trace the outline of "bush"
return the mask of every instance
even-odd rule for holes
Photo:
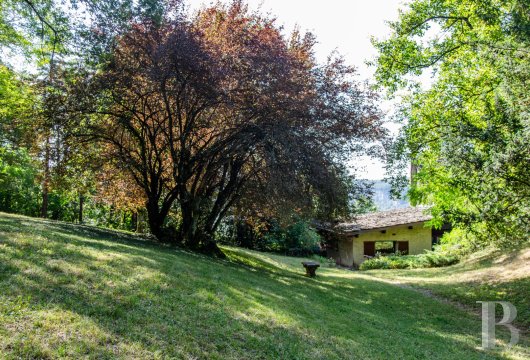
[[[275,219],[264,220],[260,222],[249,222],[235,218],[231,218],[224,222],[217,233],[217,239],[220,243],[262,251],[276,252],[291,256],[305,257],[321,253],[320,245],[321,239],[317,232],[305,221],[296,219],[293,223],[287,226],[283,226]]]
[[[360,265],[360,270],[383,269],[401,269],[424,268],[440,267],[449,266],[457,263],[459,258],[453,255],[447,255],[431,251],[420,255],[403,255],[379,256],[365,261]]]
[[[312,253],[319,251],[320,237],[313,228],[310,227],[309,224],[303,221],[299,221],[287,227],[285,231],[286,235],[286,244],[289,248],[293,248],[302,249],[308,251]]]
[[[361,270],[382,269],[389,269],[390,267],[390,261],[389,257],[375,257],[371,259],[369,259],[364,261],[359,268]]]
[[[36,179],[38,172],[37,166],[30,156],[28,151],[24,148],[14,149],[9,146],[2,146],[0,141],[0,211],[10,212],[14,212],[30,216],[38,216],[40,207],[39,201],[41,196],[40,188]]]
[[[323,256],[315,254],[311,256],[311,260],[312,259],[318,262],[322,265],[324,265],[328,267],[335,267],[336,265],[336,260],[332,258],[327,258]]]
[[[473,230],[460,228],[453,228],[450,232],[446,232],[441,239],[440,244],[436,247],[435,251],[442,254],[456,256],[460,258],[484,249],[490,246],[489,241],[484,241],[484,237],[477,234],[480,233],[484,234],[488,231],[478,225],[474,225]]]

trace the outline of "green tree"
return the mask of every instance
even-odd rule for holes
[[[30,115],[35,98],[32,89],[10,69],[0,63],[0,145],[4,145],[9,144],[13,146],[27,146],[32,141],[29,137]]]
[[[26,215],[33,216],[38,215],[39,201],[39,189],[35,181],[37,170],[35,163],[24,148],[14,149],[9,146],[0,147],[0,211],[21,213]]]
[[[215,250],[214,235],[221,222],[250,188],[257,188],[274,199],[288,199],[295,209],[315,206],[330,214],[342,196],[336,192],[344,189],[340,162],[349,154],[364,152],[366,143],[378,140],[384,136],[374,94],[364,89],[353,77],[354,71],[341,58],[332,56],[326,64],[317,64],[313,56],[314,37],[310,34],[286,37],[272,19],[250,12],[240,0],[226,6],[217,4],[185,20],[168,17],[162,25],[147,20],[137,24],[120,36],[109,63],[95,76],[89,76],[81,86],[74,103],[87,106],[80,110],[88,119],[93,135],[108,149],[107,158],[114,160],[144,192],[150,227],[153,234],[163,237],[165,222],[170,212],[178,205],[180,238],[191,247]]]
[[[27,146],[32,143],[28,130],[30,115],[32,111],[33,102],[35,98],[31,88],[6,66],[0,64],[0,211],[17,212],[33,216],[37,214],[39,189],[36,185],[37,163],[31,157],[27,150]]]
[[[401,97],[399,115],[405,126],[391,153],[392,157],[388,167],[391,172],[411,161],[419,167],[409,194],[413,203],[433,204],[434,222],[439,225],[448,220],[456,226],[472,232],[483,242],[511,246],[526,242],[530,233],[530,153],[527,148],[530,141],[530,120],[528,115],[530,64],[530,3],[520,0],[499,1],[493,0],[414,0],[400,14],[399,20],[390,24],[392,31],[390,39],[373,42],[378,50],[376,77],[380,86],[386,87],[390,96]],[[433,85],[427,88],[419,83],[419,76],[431,70]]]

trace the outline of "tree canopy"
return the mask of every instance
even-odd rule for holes
[[[285,37],[272,19],[250,12],[243,3],[237,1],[227,6],[216,5],[188,18],[165,19],[159,23],[148,21],[139,22],[119,36],[108,63],[94,77],[90,74],[80,84],[75,102],[84,105],[78,112],[87,115],[88,136],[104,144],[107,157],[117,160],[118,169],[128,171],[136,186],[143,190],[151,231],[160,238],[165,219],[175,204],[180,220],[178,237],[192,247],[207,246],[223,218],[250,193],[258,191],[266,193],[260,200],[270,199],[301,208],[336,207],[333,201],[346,185],[341,177],[346,173],[339,163],[348,154],[365,150],[368,142],[381,139],[384,135],[378,110],[374,103],[375,95],[353,80],[354,70],[339,57],[331,57],[326,65],[317,64],[313,56],[314,37],[296,32],[289,38]]]
[[[335,52],[322,64],[314,58],[315,35],[297,30],[287,35],[272,16],[250,10],[242,0],[206,6],[192,14],[182,1],[148,0],[67,0],[0,0],[0,46],[3,50],[0,67],[0,111],[0,182],[13,185],[0,195],[1,209],[72,221],[91,221],[109,226],[139,227],[145,216],[151,232],[160,239],[185,244],[194,248],[215,248],[216,234],[223,222],[237,224],[236,218],[257,217],[264,223],[308,223],[309,218],[337,219],[369,206],[367,184],[354,179],[345,164],[353,155],[371,154],[375,144],[386,136],[375,93],[356,79],[355,69]]]
[[[398,97],[401,101],[399,116],[405,125],[400,137],[394,145],[389,169],[393,171],[411,160],[419,169],[409,194],[413,202],[432,204],[437,224],[448,221],[473,233],[483,242],[512,246],[527,241],[530,233],[530,154],[528,146],[530,142],[530,120],[528,115],[530,60],[530,6],[527,1],[467,0],[463,1],[413,0],[395,23],[391,23],[392,35],[388,40],[373,41],[378,50],[376,77],[381,87],[386,87],[390,96]],[[430,70],[432,85],[426,86],[420,83],[419,76]]]

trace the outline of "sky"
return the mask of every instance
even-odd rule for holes
[[[374,57],[377,54],[370,41],[370,37],[374,36],[379,39],[388,37],[390,30],[386,22],[396,20],[398,15],[398,9],[403,6],[403,0],[255,0],[247,0],[251,9],[260,9],[264,12],[269,12],[277,18],[278,24],[284,26],[287,34],[297,25],[303,30],[310,31],[317,37],[316,56],[321,61],[325,61],[328,54],[335,50],[344,56],[348,63],[357,67],[360,78],[370,80],[374,73],[374,69],[366,65],[365,61]],[[352,164],[356,164],[359,169],[356,173],[357,177],[372,180],[382,179],[384,175],[383,163],[367,158],[350,159]],[[192,10],[212,2],[201,0],[187,0]],[[389,111],[391,106],[387,104],[382,104],[382,110]],[[390,124],[389,128],[394,132],[397,128],[396,124]]]

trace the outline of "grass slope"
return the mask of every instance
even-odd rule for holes
[[[530,329],[530,248],[525,248],[510,254],[505,254],[492,250],[486,250],[478,253],[456,265],[444,268],[438,268],[388,271],[382,270],[366,271],[367,274],[429,291],[436,295],[461,303],[469,307],[478,309],[475,301],[509,301],[516,306],[518,313],[515,323],[524,329]],[[499,305],[498,309],[500,313],[502,309]]]
[[[229,260],[216,260],[188,252],[151,243],[129,234],[8,215],[0,213],[0,358],[133,358],[144,359],[179,358],[239,359],[243,358],[298,359],[378,359],[387,358],[472,359],[525,358],[526,346],[494,351],[480,351],[480,320],[475,316],[412,291],[367,278],[356,273],[335,269],[320,269],[317,279],[304,278],[299,259],[277,256],[230,248],[225,249]]]

